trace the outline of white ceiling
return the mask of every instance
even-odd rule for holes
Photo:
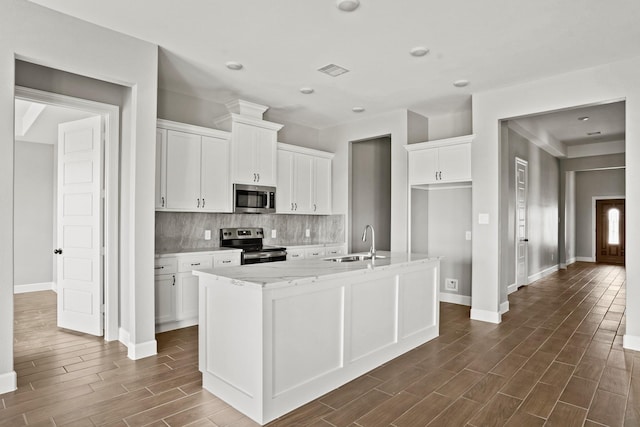
[[[640,55],[640,2],[633,0],[602,1],[512,0],[431,0],[361,0],[360,8],[350,13],[337,10],[334,0],[188,0],[120,0],[98,1],[76,0],[31,0],[42,5],[160,45],[159,86],[163,89],[221,103],[238,98],[271,106],[270,118],[283,117],[289,121],[320,128],[395,109],[408,108],[429,117],[469,109],[470,94]],[[352,71],[336,78],[319,73],[316,69],[333,62]],[[415,46],[427,46],[431,53],[421,58],[414,58],[407,53]],[[239,72],[225,68],[226,61],[238,61],[245,66]],[[455,88],[451,82],[466,78],[472,83],[464,88]],[[315,93],[305,96],[298,91],[303,86],[314,87]],[[366,111],[357,115],[350,110],[355,106],[364,106]]]
[[[35,103],[19,99],[15,99],[15,140],[20,141],[49,144],[54,144],[58,137],[58,124],[94,116],[96,114],[73,109]],[[29,111],[34,111],[34,106],[39,106],[36,111],[41,110],[33,121],[28,119],[30,114]],[[27,117],[27,126],[25,134],[21,131],[24,129],[25,117]]]

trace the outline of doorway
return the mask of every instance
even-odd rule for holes
[[[625,264],[625,199],[600,199],[595,201],[595,240],[596,250],[595,259],[597,263]]]
[[[516,288],[528,285],[528,187],[528,162],[516,156],[515,161],[515,234],[516,260],[516,277],[515,282]]]
[[[106,341],[118,340],[118,223],[119,107],[22,87],[15,87],[16,103],[28,104],[27,110],[31,108],[31,113],[19,112],[16,108],[16,121],[20,120],[20,131],[29,130],[47,108],[60,111],[75,112],[72,117],[91,117],[93,137],[87,142],[75,137],[87,130],[86,126],[81,130],[77,123],[72,127],[67,127],[68,139],[64,152],[73,156],[66,159],[69,163],[51,175],[54,201],[58,198],[55,176],[83,181],[90,175],[93,181],[100,183],[89,196],[74,197],[76,202],[93,197],[93,202],[84,204],[72,203],[73,195],[70,186],[63,195],[70,202],[64,209],[52,208],[52,213],[49,254],[53,257],[54,248],[66,255],[64,248],[56,244],[58,233],[76,241],[69,245],[70,255],[78,250],[72,246],[82,246],[90,237],[93,248],[93,262],[81,261],[73,266],[61,258],[52,260],[51,282],[53,289],[61,284],[54,278],[63,272],[75,274],[66,285],[71,289],[79,283],[80,274],[90,274],[104,283],[104,292],[95,286],[89,292],[85,289],[76,291],[75,298],[65,300],[63,311],[73,316],[87,310],[78,306],[81,302],[86,303],[86,297],[91,291],[92,303],[93,330],[85,329],[87,319],[75,317],[74,322],[62,321],[62,327],[96,335],[104,335]],[[103,226],[67,222],[64,228],[55,226],[61,218],[73,216],[82,212],[72,212],[74,207],[81,210],[91,205],[94,213],[103,217]],[[14,226],[14,234],[18,234],[14,243],[14,256],[16,263],[20,262],[21,245],[28,241]],[[16,180],[15,195],[22,194],[21,181]],[[51,158],[55,168],[59,162],[55,162],[57,149],[52,149]],[[16,148],[21,141],[29,139],[23,135],[15,138]],[[50,140],[57,142],[59,136],[57,130],[54,136],[48,135]],[[91,163],[81,159],[91,151]],[[26,164],[16,164],[16,175],[19,168],[28,167],[28,158]],[[16,204],[14,215],[18,218],[20,206]],[[78,232],[82,229],[92,229],[85,233]],[[82,147],[96,147],[88,151]],[[52,116],[42,115],[43,120]],[[44,125],[38,129],[48,129]],[[73,131],[78,132],[70,138]],[[99,329],[94,326],[99,322]],[[25,204],[28,211],[29,205]]]
[[[375,231],[376,250],[389,251],[391,242],[391,136],[385,136],[364,140],[351,142],[350,170],[351,176],[350,201],[350,229],[349,244],[350,252],[368,252],[371,246],[371,236],[367,235],[367,242],[362,241],[363,232],[365,225],[371,225]]]

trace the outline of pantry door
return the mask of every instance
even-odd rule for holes
[[[528,226],[527,222],[528,218],[528,162],[516,157],[515,170],[515,187],[516,191],[515,196],[515,236],[516,258],[516,272],[515,283],[517,287],[528,285]]]
[[[102,116],[96,116],[81,120],[59,124],[58,134],[57,226],[57,247],[54,251],[57,255],[58,327],[99,336],[103,336],[103,207]]]

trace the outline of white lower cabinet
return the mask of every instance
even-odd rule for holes
[[[346,244],[318,244],[314,245],[287,246],[287,261],[292,260],[311,259],[316,258],[331,257],[346,254]]]
[[[199,282],[197,277],[192,274],[193,270],[215,269],[230,266],[240,265],[240,251],[217,251],[198,254],[171,254],[156,258],[155,265],[155,309],[156,331],[161,332],[191,326],[198,324],[199,296]]]

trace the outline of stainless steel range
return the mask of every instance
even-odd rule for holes
[[[239,249],[243,250],[241,261],[242,264],[253,264],[286,260],[286,248],[282,247],[263,245],[264,232],[262,228],[224,228],[220,230],[220,246]]]

